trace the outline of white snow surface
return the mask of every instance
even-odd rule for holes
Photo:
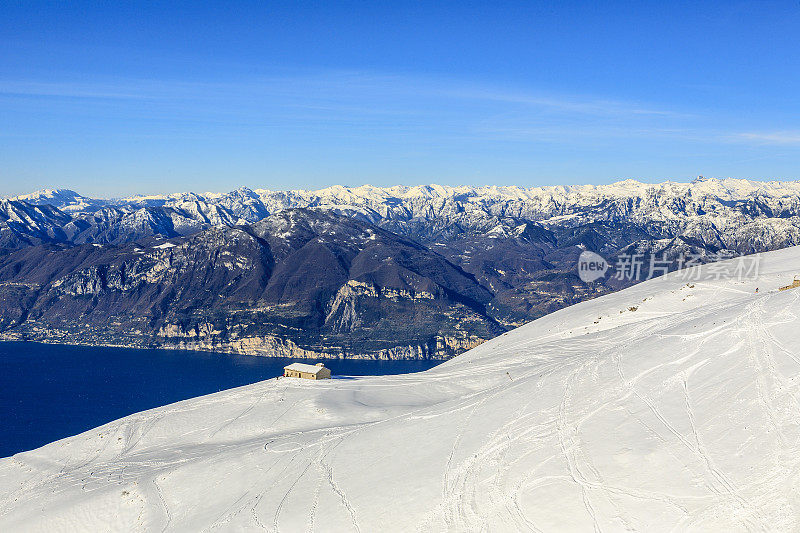
[[[598,299],[566,308],[494,339],[431,370],[417,374],[325,380],[274,379],[136,414],[35,450],[0,460],[0,531],[593,531],[726,531],[797,530],[800,526],[800,290],[776,291],[800,272],[800,247],[764,254],[757,280],[717,280],[711,268],[674,273]]]

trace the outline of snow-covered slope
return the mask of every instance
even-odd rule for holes
[[[681,271],[556,312],[486,343],[427,372],[401,376],[348,378],[317,382],[294,379],[271,380],[137,414],[63,441],[0,461],[0,531],[212,531],[216,530],[425,531],[793,530],[800,527],[800,401],[800,290],[776,291],[800,272],[800,247],[764,254],[757,280],[715,280],[720,265],[701,266],[698,280],[687,281]]]

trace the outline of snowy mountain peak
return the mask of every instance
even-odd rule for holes
[[[23,201],[35,205],[51,205],[64,211],[73,212],[81,211],[93,208],[98,206],[105,201],[99,201],[87,198],[70,189],[42,189],[32,193],[20,195],[10,198],[12,200]]]
[[[24,194],[13,197],[10,199],[27,201],[31,203],[48,200],[53,201],[73,201],[77,199],[83,199],[85,198],[76,192],[69,189],[42,189],[32,193]]]

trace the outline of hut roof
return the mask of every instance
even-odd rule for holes
[[[316,374],[326,368],[323,366],[318,366],[300,363],[293,363],[284,367],[285,369],[307,373]]]

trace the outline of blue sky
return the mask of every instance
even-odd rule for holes
[[[800,150],[799,2],[402,2],[46,2],[6,0],[0,19],[0,196],[46,187],[69,187],[87,195],[109,196],[149,192],[229,190],[243,185],[277,189],[370,184],[512,184],[524,186],[577,183],[606,183],[629,177],[649,181],[692,179],[693,175],[797,179]]]

